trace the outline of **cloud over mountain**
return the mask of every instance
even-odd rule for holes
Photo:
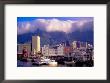
[[[54,18],[52,19],[38,19],[31,21],[18,22],[17,25],[17,29],[18,35],[21,34],[28,33],[29,32],[33,32],[38,29],[44,30],[48,32],[60,31],[61,32],[69,33],[73,32],[77,30],[81,30],[81,31],[86,29],[90,29],[93,30],[93,19],[88,19],[74,20],[61,20]]]

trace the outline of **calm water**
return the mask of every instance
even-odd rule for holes
[[[19,60],[17,62],[17,67],[50,67],[47,65],[42,65],[38,66],[36,65],[32,65],[32,62],[23,62]],[[58,64],[58,67],[66,67],[68,66],[64,65]]]
[[[41,66],[37,65],[33,65],[32,62],[25,62],[18,60],[17,61],[17,67],[51,67],[48,65],[39,65]],[[76,64],[72,64],[71,66],[71,64],[69,65],[65,64],[67,65],[58,64],[57,68],[58,67],[93,67],[93,65],[91,66],[87,66],[86,64],[82,64],[82,66],[80,62],[79,66],[76,66]]]

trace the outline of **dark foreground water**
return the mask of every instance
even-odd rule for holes
[[[25,62],[18,60],[17,63],[17,67],[49,67],[49,65],[38,65],[40,66],[36,65],[33,65],[32,62]],[[57,68],[58,67],[68,67],[66,65],[58,64]]]
[[[46,65],[33,65],[32,62],[26,62],[18,60],[17,61],[17,67],[49,67],[51,66],[44,64]],[[92,65],[88,65],[80,63],[78,65],[76,64],[68,64],[70,65],[64,64],[58,64],[57,67],[93,67],[93,63]]]

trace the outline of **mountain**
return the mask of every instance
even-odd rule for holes
[[[48,44],[52,45],[64,42],[68,40],[70,41],[71,44],[71,42],[76,40],[77,41],[89,42],[89,43],[93,44],[93,30],[85,30],[81,31],[77,30],[73,32],[66,34],[68,33],[57,31],[51,32],[47,32],[43,30],[37,29],[36,31],[23,34],[19,35],[17,35],[17,43],[24,43],[31,42],[32,38],[32,36],[39,35],[41,39],[41,46],[45,45],[43,44]]]

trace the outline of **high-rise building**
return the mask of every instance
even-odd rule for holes
[[[88,43],[86,41],[86,49],[88,47]]]
[[[66,46],[70,46],[70,44],[68,40],[66,42]]]
[[[77,41],[73,41],[72,43],[72,47],[73,49],[77,48]]]
[[[32,51],[34,55],[36,51],[36,53],[40,52],[40,36],[32,36]]]
[[[77,48],[80,48],[80,41],[77,41]]]

